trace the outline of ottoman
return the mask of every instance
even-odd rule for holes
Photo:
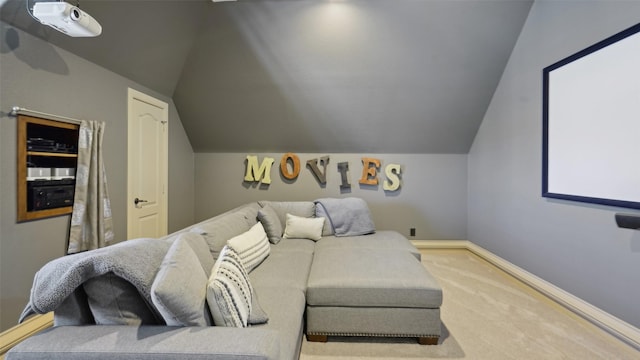
[[[308,341],[327,341],[329,336],[406,337],[417,337],[420,344],[436,344],[441,333],[440,308],[442,301],[442,290],[435,279],[411,253],[402,249],[395,250],[389,249],[326,248],[315,253],[307,285],[306,334]]]

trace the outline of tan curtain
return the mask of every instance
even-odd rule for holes
[[[80,127],[78,145],[78,160],[76,172],[76,180],[73,211],[71,221],[68,250],[69,254],[103,247],[108,245],[112,242],[114,237],[112,223],[111,207],[107,189],[107,183],[103,160],[103,135],[105,126],[104,122],[83,120]]]

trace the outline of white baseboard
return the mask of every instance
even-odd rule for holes
[[[470,251],[521,281],[547,296],[558,303],[635,348],[640,350],[640,330],[624,321],[602,310],[550,283],[538,277],[479,246],[467,240],[411,240],[418,249],[465,249]]]
[[[0,359],[4,358],[4,354],[17,344],[31,336],[53,325],[53,313],[49,313],[42,315],[36,315],[31,317],[21,324],[15,326],[1,333],[0,334]]]
[[[469,240],[411,240],[411,243],[419,249],[462,249],[469,250]]]

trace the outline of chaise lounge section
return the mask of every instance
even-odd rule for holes
[[[308,282],[307,297],[307,339],[311,341],[327,341],[328,336],[405,337],[416,337],[420,344],[436,345],[441,332],[440,319],[440,306],[442,302],[442,291],[436,281],[412,255],[402,249],[342,249],[333,248],[316,251]]]

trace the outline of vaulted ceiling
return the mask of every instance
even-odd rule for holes
[[[532,0],[251,0],[215,3],[205,0],[146,0],[80,0],[80,7],[102,23],[103,34],[96,38],[70,38],[35,22],[27,13],[24,0],[7,0],[0,11],[2,20],[165,95],[172,97],[195,152],[249,152],[467,153],[531,7]]]

